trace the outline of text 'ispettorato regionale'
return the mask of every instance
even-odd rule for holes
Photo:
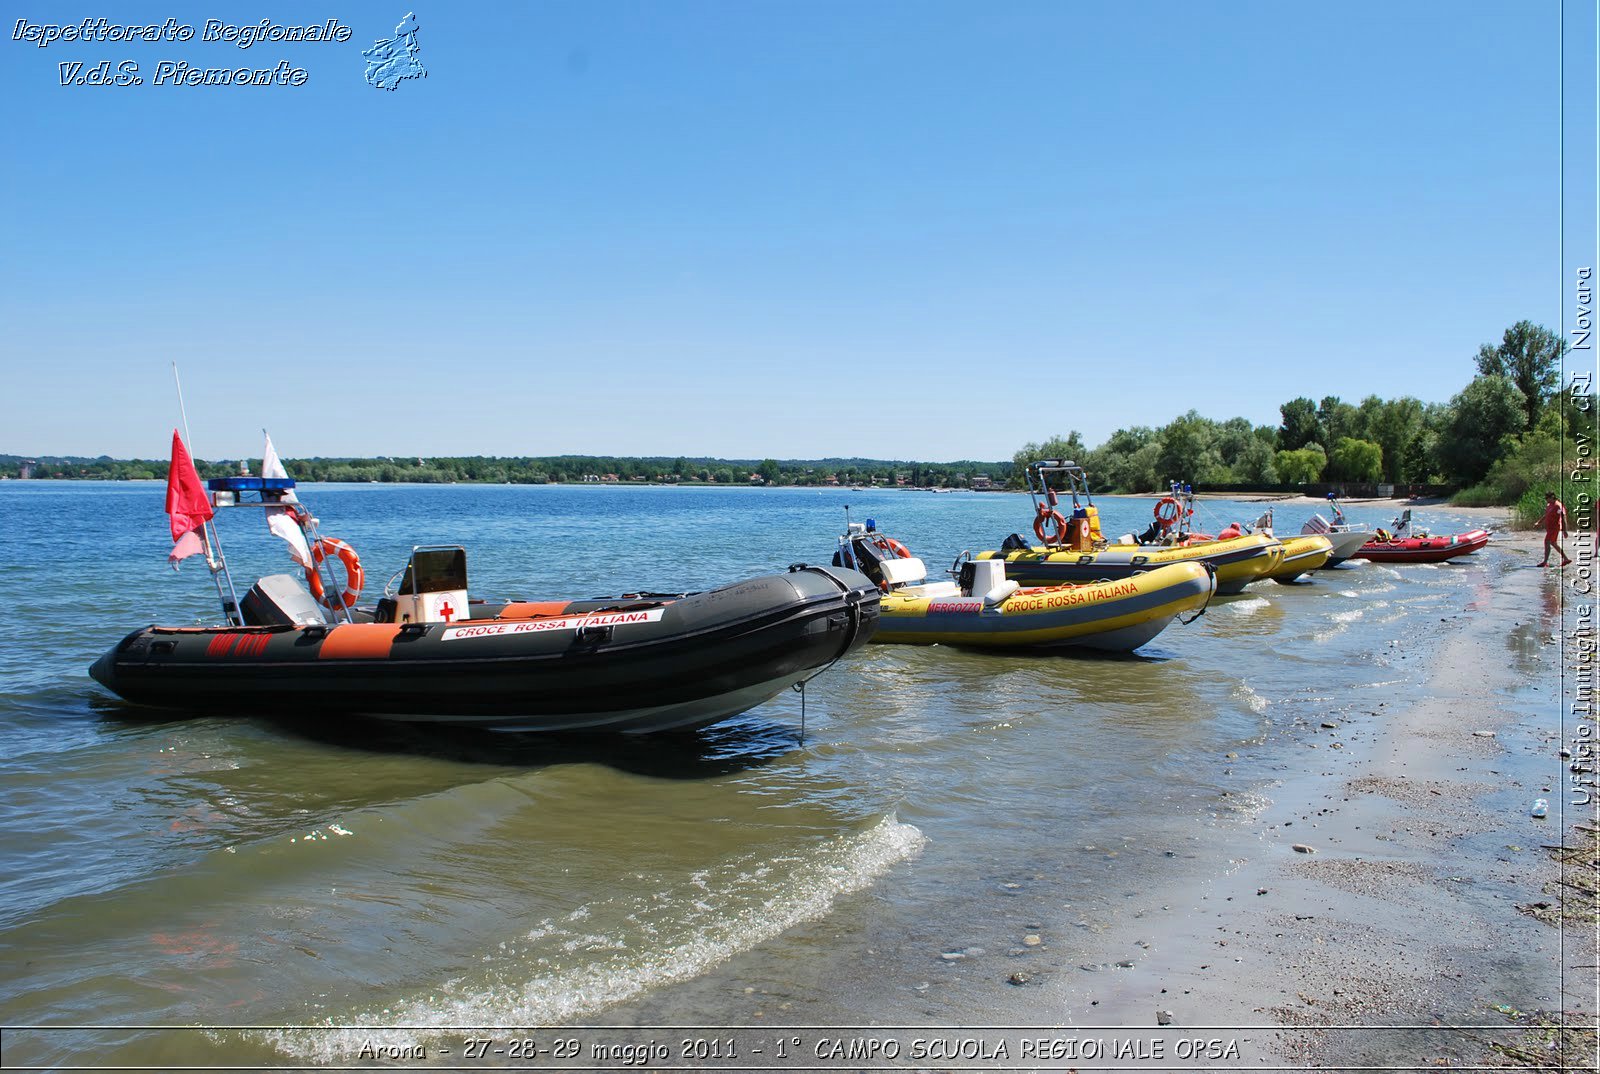
[[[210,18],[198,27],[169,18],[159,23],[122,24],[100,17],[72,23],[35,23],[25,18],[16,20],[11,39],[45,48],[55,44],[90,43],[218,43],[248,50],[259,43],[347,43],[353,36],[353,30],[336,19],[309,25],[285,25],[263,19],[256,23],[237,24]],[[304,85],[310,73],[284,59],[270,67],[200,67],[184,59],[157,59],[149,84],[160,86],[241,85]],[[58,64],[61,86],[135,86],[147,84],[136,60],[115,61],[108,59],[96,62],[66,61]]]

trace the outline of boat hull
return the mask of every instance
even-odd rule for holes
[[[148,628],[132,633],[94,665],[91,674],[111,691],[135,704],[199,712],[372,718],[532,731],[641,733],[690,729],[736,715],[820,671],[870,638],[878,623],[880,593],[865,577],[851,570],[812,567],[666,600],[612,600],[502,606],[493,618],[482,616],[449,624],[345,623],[334,627]]]
[[[1160,566],[1189,562],[1209,564],[1215,570],[1218,595],[1235,594],[1265,576],[1282,561],[1282,544],[1266,534],[1253,534],[1227,540],[1168,546],[1112,545],[1098,551],[1088,552],[1039,547],[1010,551],[985,551],[974,558],[1006,560],[1006,576],[1025,586],[1045,586],[1129,578]]]
[[[1127,579],[1102,583],[1018,590],[997,604],[988,604],[983,597],[901,595],[894,592],[884,598],[876,643],[943,644],[992,648],[1044,648],[1073,647],[1122,652],[1140,647],[1164,630],[1178,615],[1203,609],[1215,591],[1215,573],[1201,563],[1181,563],[1157,568]]]
[[[1372,535],[1369,531],[1359,530],[1336,530],[1319,535],[1329,540],[1332,546],[1331,552],[1323,567],[1335,566],[1352,558],[1364,544],[1372,539]]]
[[[1386,542],[1368,541],[1359,548],[1354,556],[1378,562],[1399,563],[1403,562],[1420,563],[1442,562],[1470,554],[1486,546],[1492,537],[1489,531],[1479,529],[1456,535],[1436,537],[1415,537]]]
[[[1265,575],[1277,583],[1290,584],[1308,572],[1316,570],[1325,565],[1331,555],[1333,546],[1325,535],[1305,535],[1281,539],[1283,554],[1280,564]]]

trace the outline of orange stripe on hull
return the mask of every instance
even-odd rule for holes
[[[496,618],[521,620],[563,615],[571,602],[555,601],[545,601],[543,602],[519,602],[506,605]]]
[[[318,659],[382,659],[388,657],[393,643],[400,631],[400,626],[389,624],[357,624],[340,624],[331,629],[322,641],[318,654]]]

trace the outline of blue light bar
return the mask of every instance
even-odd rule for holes
[[[254,491],[284,491],[295,487],[295,481],[291,478],[271,478],[238,476],[209,479],[206,487],[212,491],[229,491],[233,492]]]

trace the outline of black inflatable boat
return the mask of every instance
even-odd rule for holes
[[[799,566],[701,593],[639,595],[582,601],[490,603],[468,600],[465,550],[453,547],[415,549],[399,584],[370,610],[357,608],[349,581],[337,597],[330,574],[321,603],[292,575],[269,575],[233,604],[223,597],[230,624],[216,627],[150,626],[129,634],[90,668],[94,679],[130,702],[164,708],[234,713],[311,713],[536,731],[644,733],[693,728],[736,715],[815,675],[869,638],[878,624],[879,589],[863,575],[848,569]],[[295,508],[314,553],[323,544],[309,515]],[[346,566],[359,576],[359,562],[342,542],[330,542],[349,554]],[[324,552],[307,572],[315,577],[327,572]],[[226,479],[236,494],[243,479]]]

